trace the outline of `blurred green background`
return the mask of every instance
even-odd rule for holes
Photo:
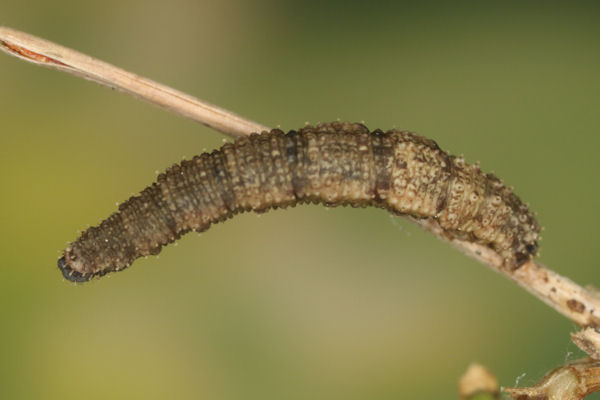
[[[199,236],[192,233],[154,258],[138,261],[127,271],[79,287],[64,281],[55,265],[60,252],[83,229],[112,213],[116,205],[154,180],[155,172],[181,159],[221,145],[223,137],[203,127],[92,83],[0,56],[0,180],[3,184],[0,199],[0,399],[347,399],[456,399],[456,380],[472,360],[486,364],[509,387],[524,373],[521,385],[532,383],[554,366],[582,355],[567,338],[575,326],[520,288],[405,221],[377,209],[331,209],[310,205],[258,216],[246,213]],[[56,41],[195,95],[267,125],[298,129],[305,121],[362,120],[370,127],[409,129],[435,139],[445,149],[500,175],[537,213],[545,228],[541,261],[582,284],[600,284],[595,254],[599,232],[597,172],[600,118],[600,6],[595,2],[476,2],[242,1],[82,1],[2,0],[0,23]]]

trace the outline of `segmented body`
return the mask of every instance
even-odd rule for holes
[[[447,154],[433,141],[409,132],[395,130],[370,132],[363,124],[333,122],[284,133],[278,129],[241,138],[214,151],[173,166],[159,176],[156,182],[119,206],[119,210],[96,227],[89,228],[66,249],[58,264],[66,278],[73,281],[82,281],[126,268],[138,257],[159,253],[162,246],[172,242],[188,231],[204,231],[212,224],[227,219],[240,212],[253,210],[259,212],[308,202],[321,203],[327,206],[349,205],[357,207],[376,206],[397,213],[422,218],[435,218],[448,236],[485,244],[502,256],[506,267],[514,269],[536,254],[539,226],[528,207],[493,175],[482,173],[477,165],[467,165],[464,160]]]

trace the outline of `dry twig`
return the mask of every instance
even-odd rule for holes
[[[19,31],[4,27],[0,27],[0,49],[10,54],[30,62],[66,72],[124,92],[155,105],[203,124],[211,128],[234,137],[242,136],[251,132],[260,132],[269,128],[231,112],[164,85],[158,83],[137,75],[73,50]]]

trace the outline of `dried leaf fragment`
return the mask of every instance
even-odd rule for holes
[[[587,353],[591,358],[596,360],[600,360],[600,334],[595,328],[589,327],[575,333],[571,333],[571,338],[574,343],[583,351]]]
[[[462,376],[459,381],[459,392],[461,399],[479,399],[481,395],[487,395],[487,397],[481,397],[491,399],[498,398],[499,394],[499,385],[496,377],[485,367],[476,363],[472,363],[467,370]]]

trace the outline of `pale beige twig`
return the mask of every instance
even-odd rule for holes
[[[270,129],[257,123],[183,93],[128,72],[69,49],[12,29],[0,27],[0,48],[8,53],[34,63],[58,69],[123,91],[173,112],[193,119],[219,131],[235,137]],[[484,245],[447,237],[435,219],[411,219],[427,230],[450,243],[465,253],[511,279],[581,327],[600,328],[600,300],[596,294],[585,289],[534,261],[529,261],[515,271],[505,268],[501,259],[494,251]],[[586,333],[587,343],[600,343],[600,340],[591,340],[591,336],[599,335],[595,329]],[[591,355],[600,354],[597,348]]]
[[[230,136],[237,137],[250,132],[260,132],[269,129],[264,126],[221,108],[169,87],[131,73],[86,55],[56,44],[16,30],[5,27],[0,27],[0,49],[12,55],[33,63],[64,71],[121,91],[175,113],[189,118]]]

